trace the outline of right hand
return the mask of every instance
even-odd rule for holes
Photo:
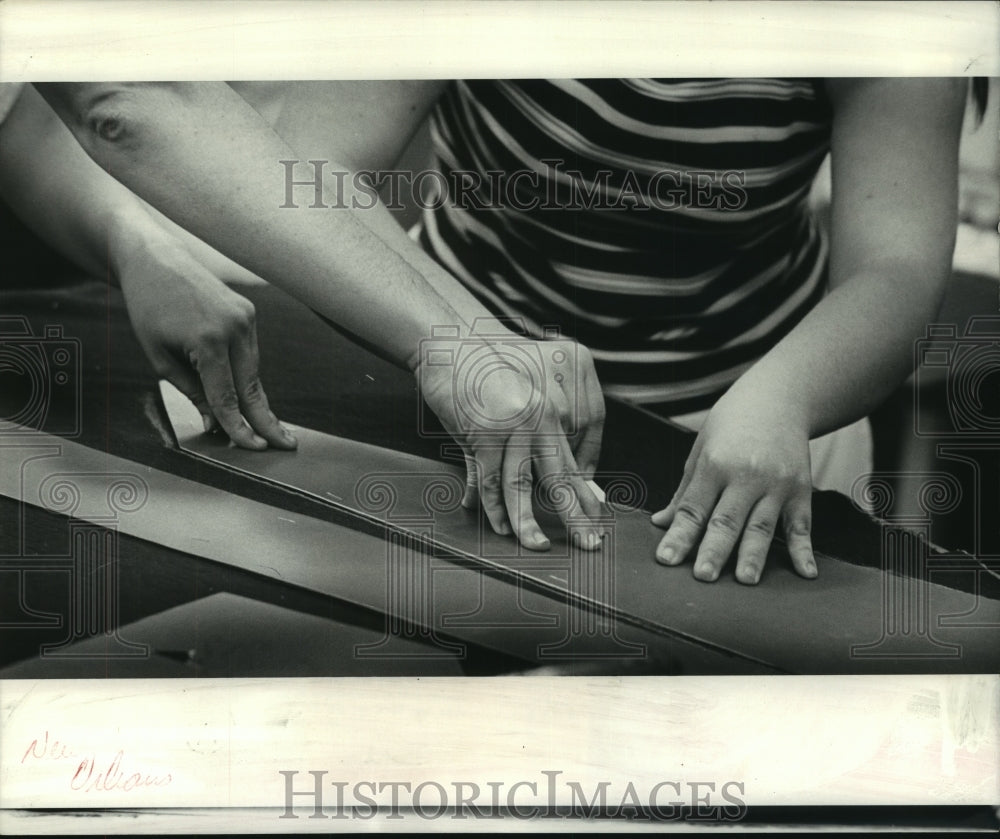
[[[292,450],[298,443],[272,413],[258,375],[259,357],[253,304],[230,288],[194,258],[182,244],[166,232],[157,232],[120,249],[116,255],[117,271],[133,330],[156,372],[184,393],[201,412],[206,432],[220,426],[237,446],[257,450],[269,447]]]
[[[518,366],[504,347],[504,342],[473,337],[465,339],[424,340],[416,372],[422,397],[463,449],[467,470],[467,488],[462,504],[470,509],[480,501],[493,530],[503,536],[513,532],[523,546],[532,550],[547,550],[551,544],[535,520],[532,503],[534,481],[564,522],[573,526],[573,541],[586,550],[596,550],[601,545],[601,530],[594,522],[602,516],[602,506],[586,482],[596,468],[605,407],[589,351],[569,341],[532,342],[518,338],[515,343],[537,349],[534,377]],[[451,353],[452,363],[428,363],[433,357],[448,358]]]

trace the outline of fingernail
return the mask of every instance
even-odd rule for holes
[[[760,571],[754,566],[747,566],[741,569],[740,577],[740,581],[746,584],[754,585],[758,582]]]
[[[265,439],[254,433],[251,438],[254,445],[259,446],[266,447],[267,444]]]
[[[656,555],[656,559],[660,562],[668,565],[672,565],[676,563],[676,550],[669,546],[660,546],[657,550]]]
[[[695,569],[695,576],[702,581],[710,582],[714,582],[717,578],[719,574],[719,570],[710,564],[704,563],[706,564],[696,564]]]
[[[213,422],[211,415],[207,414],[202,414],[204,429],[205,432],[209,432],[212,428]]]
[[[503,536],[507,536],[512,535],[513,531],[511,527],[508,523],[504,522],[499,525],[497,529],[499,534]]]
[[[547,548],[551,545],[548,539],[541,531],[536,529],[531,532],[529,536],[529,540],[534,547],[541,549]]]
[[[810,578],[815,578],[818,574],[818,570],[816,565],[814,561],[811,559],[806,561],[805,565],[805,569],[806,575]]]
[[[597,550],[601,545],[601,537],[595,533],[589,533],[586,538],[586,549],[592,551]]]
[[[288,444],[293,445],[297,445],[297,438],[288,431],[287,429],[282,426],[283,438]]]

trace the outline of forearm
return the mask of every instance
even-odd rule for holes
[[[86,150],[115,176],[174,221],[252,271],[279,286],[352,333],[363,337],[401,364],[414,365],[421,340],[439,323],[469,328],[456,310],[404,259],[351,212],[282,210],[285,197],[280,160],[295,159],[295,152],[270,129],[258,113],[225,84],[117,86],[106,99],[94,102],[91,86],[58,85],[45,90]]]
[[[214,248],[165,216],[154,207],[136,197],[147,213],[157,224],[159,229],[183,245],[190,254],[194,258],[213,275],[226,282],[261,283],[261,278]]]
[[[327,203],[337,202],[355,209],[336,212],[351,212],[449,301],[468,323],[491,314],[470,292],[411,239],[373,189],[358,187],[358,172],[366,171],[379,173],[394,169],[398,160],[443,91],[443,82],[356,82],[234,83],[230,84],[274,129],[294,151],[300,164],[284,176],[308,182],[316,172],[308,161],[326,161],[323,180],[329,194],[343,186],[344,195],[325,195]],[[313,185],[306,183],[293,188],[293,200],[303,212],[323,212],[308,208],[316,196]],[[404,175],[400,190],[413,183],[413,172]]]
[[[871,412],[912,369],[914,342],[936,316],[951,269],[957,218],[957,160],[965,87],[963,79],[844,79],[826,81],[834,110],[832,137],[832,204],[830,238],[830,294],[740,382],[741,388],[755,388],[777,400],[782,410],[799,411],[811,436],[822,434]]]
[[[829,293],[794,329],[741,378],[734,388],[769,400],[779,412],[796,414],[813,438],[854,421],[875,409],[912,370],[914,341],[924,333],[925,325],[937,315],[947,277],[946,273],[928,274],[913,266],[875,265],[850,277]]]
[[[370,190],[356,186],[357,171],[348,171],[344,169],[343,174],[343,194],[339,199],[342,203],[359,209],[331,210],[336,213],[353,213],[359,222],[395,253],[438,294],[446,300],[460,316],[463,322],[471,325],[478,318],[490,318],[491,313],[467,288],[430,256],[423,249],[401,226],[382,200]],[[308,209],[307,205],[288,212],[323,212],[322,210]],[[336,149],[329,149],[330,159],[335,159]]]

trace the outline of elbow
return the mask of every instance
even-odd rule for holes
[[[136,148],[143,133],[141,126],[149,119],[143,111],[149,111],[145,84],[73,83],[47,83],[34,85],[90,156],[103,163],[109,152],[115,153]]]
[[[109,153],[123,154],[133,151],[138,147],[141,134],[142,116],[141,111],[128,93],[115,91],[87,103],[78,114],[76,132],[79,140],[92,156],[103,156]]]

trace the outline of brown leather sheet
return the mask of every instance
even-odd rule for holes
[[[147,657],[108,658],[105,639],[98,635],[66,647],[60,660],[32,658],[0,670],[0,679],[49,678],[57,667],[59,678],[131,678],[166,677],[191,678],[248,677],[290,677],[319,672],[335,660],[339,676],[463,675],[456,659],[427,660],[416,657],[423,647],[417,640],[399,640],[401,648],[409,647],[410,658],[400,656],[397,660],[356,658],[353,654],[355,645],[375,644],[382,639],[374,629],[353,626],[345,622],[309,615],[222,591],[122,626],[119,633],[132,642],[147,645]]]
[[[181,448],[196,457],[283,487],[385,527],[388,540],[418,535],[440,556],[458,558],[523,583],[534,591],[564,596],[598,614],[612,615],[617,623],[675,635],[791,672],[901,672],[925,669],[994,673],[1000,664],[1000,603],[918,579],[907,579],[819,555],[820,577],[812,582],[796,576],[776,544],[758,587],[741,586],[728,573],[711,585],[694,580],[689,567],[664,568],[654,563],[653,552],[661,531],[649,524],[647,513],[618,504],[609,509],[609,533],[601,552],[587,553],[568,546],[565,530],[552,515],[540,522],[553,541],[547,554],[520,550],[512,539],[494,535],[477,514],[461,508],[462,468],[297,427],[298,451],[255,453],[233,447],[222,436],[203,433],[198,412],[168,385],[161,391]],[[391,583],[412,584],[406,570],[385,566]],[[958,616],[976,612],[978,626],[962,626]],[[614,476],[604,476],[610,500],[615,500]]]
[[[553,593],[532,591],[463,563],[431,558],[417,545],[407,544],[268,505],[38,432],[19,444],[0,448],[8,468],[0,470],[0,494],[98,526],[105,532],[135,536],[166,548],[239,568],[376,611],[385,617],[381,640],[353,649],[354,658],[376,665],[403,660],[463,660],[467,653],[464,641],[533,663],[577,664],[604,660],[612,671],[751,673],[774,670],[741,654],[663,632],[605,620]],[[405,566],[434,583],[415,594],[407,579],[393,579],[393,570]],[[66,568],[87,557],[66,555]],[[52,558],[39,558],[38,564],[51,568]],[[96,570],[83,575],[92,581]],[[32,560],[22,555],[20,565]]]

